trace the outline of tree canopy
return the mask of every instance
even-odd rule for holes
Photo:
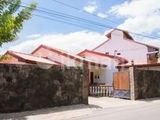
[[[21,30],[23,26],[24,21],[25,21],[31,18],[32,14],[32,12],[36,7],[36,3],[32,3],[26,7],[21,9],[21,0],[0,0],[0,47],[3,43],[13,41],[17,36],[17,35]]]

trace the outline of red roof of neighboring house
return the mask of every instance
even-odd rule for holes
[[[118,68],[123,68],[136,67],[149,67],[156,66],[160,66],[160,63],[156,63],[152,64],[141,64],[127,65],[120,65],[116,67]]]
[[[23,62],[18,61],[20,62],[14,62],[10,61],[12,62],[6,61],[0,61],[0,64],[22,64],[20,65],[24,64],[27,65],[25,64],[30,65],[29,63]]]
[[[62,66],[66,66],[64,64],[54,60],[47,57],[44,57],[44,58],[54,62]]]
[[[8,54],[13,56],[17,58],[19,58],[23,60],[28,61],[28,63],[42,63],[49,64],[60,65],[58,64],[57,63],[44,58],[38,57],[28,54],[18,52],[12,51],[8,51],[4,54]]]
[[[41,48],[44,48],[48,50],[59,54],[63,56],[68,57],[77,61],[81,62],[81,61],[85,63],[88,63],[92,65],[97,65],[105,67],[107,67],[107,65],[103,64],[93,61],[89,60],[85,58],[83,58],[77,55],[74,55],[63,50],[62,50],[55,48],[44,45],[40,45],[39,47],[35,49],[32,53],[33,54]]]
[[[129,35],[129,33],[127,31],[119,29],[115,29],[113,30],[107,34],[106,35],[109,39],[104,42],[92,50],[94,50],[98,48],[106,43],[111,40],[111,33],[116,30],[122,31],[126,37],[127,38],[123,40],[128,40],[128,41],[142,45],[153,48],[158,49],[160,49],[158,47],[150,45],[136,41],[133,39],[131,35]]]
[[[87,49],[83,51],[77,54],[77,55],[82,56],[83,56],[83,54],[87,53],[91,53],[97,55],[109,58],[119,60],[120,62],[120,64],[127,63],[129,63],[127,62],[129,61],[124,58],[117,56],[110,55],[102,53],[89,50],[88,51]]]

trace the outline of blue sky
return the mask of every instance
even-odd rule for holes
[[[53,0],[35,0],[33,1],[38,3],[38,8],[41,7],[52,10],[71,15],[97,22],[101,24],[109,25],[109,26],[121,28],[133,32],[149,35],[160,36],[160,23],[156,23],[160,21],[160,14],[159,10],[160,7],[159,3],[157,6],[158,0],[148,0],[147,2],[144,0],[97,0],[56,0],[62,2],[80,9],[80,11],[69,8],[58,3]],[[33,15],[33,16],[29,21],[25,22],[23,29],[19,35],[16,41],[10,43],[4,44],[0,50],[3,51],[9,49],[24,52],[29,52],[31,51],[40,44],[46,44],[51,46],[55,46],[69,51],[73,51],[71,47],[77,48],[76,52],[86,48],[90,49],[96,46],[100,43],[107,39],[104,37],[104,33],[110,29],[106,28],[99,28],[94,25],[89,25],[85,23],[81,23],[74,21],[70,21],[70,22],[84,26],[84,28],[77,27],[62,23],[51,20],[45,20],[47,19],[37,17]],[[160,45],[158,40],[151,40],[147,38],[141,38],[141,41],[153,44]],[[25,3],[30,4],[33,0],[22,0],[22,4]],[[46,13],[40,13],[35,10],[34,14],[42,15],[46,15]],[[114,21],[116,23],[109,22],[108,20]],[[95,39],[94,41],[90,41],[89,39]],[[98,15],[97,17],[92,15],[91,14]],[[86,12],[90,13],[90,14],[84,13]],[[79,46],[82,45],[83,47]]]
[[[77,31],[83,30],[83,28],[80,28],[73,26],[57,22],[49,20],[46,20],[42,18],[38,18],[34,16],[33,17],[33,18],[25,24],[24,29],[22,32],[22,35],[25,36],[32,34],[41,33],[39,34],[54,33],[65,33]],[[53,1],[55,0],[37,0],[36,2],[38,3],[38,7],[41,7],[60,12],[76,16],[90,20],[94,20],[95,21],[104,23],[111,24],[111,23],[94,16],[81,12],[83,11],[83,7],[87,6],[92,0],[91,1],[85,0],[58,0],[60,1],[76,7],[82,10],[82,11],[78,11],[64,6],[55,2]],[[118,0],[118,3],[117,0],[97,0],[96,3],[98,7],[97,9],[97,13],[100,12],[106,12],[112,6],[116,4],[122,3],[125,0]],[[24,3],[30,3],[34,0],[24,0]],[[96,32],[103,32],[106,30],[104,29],[102,30],[96,30]],[[40,14],[36,12],[35,12],[35,14]],[[119,24],[118,20],[114,20],[117,21]]]

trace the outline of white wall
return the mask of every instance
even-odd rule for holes
[[[105,79],[107,78],[105,78],[106,76],[105,77],[106,68],[101,67],[97,67],[93,66],[89,69],[89,72],[93,72],[94,74],[94,83],[106,83]],[[99,76],[99,79],[96,79],[95,76]]]
[[[122,57],[126,58],[129,62],[130,64],[133,59],[134,61],[134,63],[137,64],[143,64],[147,63],[147,54],[148,50],[147,46],[146,46],[139,44],[136,43],[131,40],[125,40],[123,37],[123,32],[121,31],[116,30],[112,32],[111,39],[107,42],[101,46],[95,49],[94,51],[95,51],[103,53],[109,52],[109,54],[113,55],[117,53],[121,53],[120,57]],[[114,51],[117,50],[117,52]]]
[[[99,83],[106,83],[108,85],[112,85],[113,81],[113,73],[117,71],[117,69],[115,68],[118,64],[118,61],[117,61],[113,59],[108,57],[109,58],[102,56],[90,53],[85,53],[85,58],[95,61],[102,64],[106,64],[108,66],[105,68],[102,67],[101,70],[102,68],[101,72],[102,71],[100,75],[100,80],[95,82]],[[90,71],[96,73],[96,74],[99,72],[96,72],[100,70],[99,69],[95,67],[91,67]]]
[[[106,76],[107,80],[106,78],[106,83],[109,85],[113,85],[113,73],[118,71],[116,68],[117,65],[114,60],[113,63],[110,64],[110,68],[107,69],[106,74],[107,78]]]

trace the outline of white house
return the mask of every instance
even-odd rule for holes
[[[125,59],[121,57],[110,55],[98,52],[87,50],[83,50],[85,51],[80,52],[78,55],[84,58],[86,58],[90,60],[95,61],[95,62],[107,65],[107,67],[102,69],[98,69],[94,67],[95,68],[91,67],[90,69],[90,73],[89,75],[90,81],[89,79],[90,84],[98,83],[102,83],[108,85],[108,86],[112,86],[113,78],[113,73],[117,71],[118,70],[114,68],[118,65],[124,64],[129,62]]]
[[[104,83],[108,85],[112,85],[113,81],[113,73],[117,71],[117,70],[116,66],[119,65],[125,64],[129,65],[134,64],[153,64],[157,63],[158,58],[157,57],[157,56],[159,52],[159,48],[149,45],[137,42],[130,36],[128,32],[122,30],[116,29],[106,35],[106,36],[108,39],[103,43],[99,45],[95,48],[92,50],[87,50],[83,51],[80,53],[78,55],[94,61],[99,61],[97,62],[105,64],[108,66],[105,71],[106,72],[97,71],[93,69],[91,70],[90,77],[90,82],[92,85],[93,81],[97,83]],[[97,77],[98,75],[98,79],[97,81]]]
[[[160,48],[156,47],[142,43],[136,41],[130,36],[128,32],[117,29],[115,29],[106,35],[106,37],[109,39],[92,50],[94,51],[106,54],[113,55],[118,55],[118,56],[126,58],[129,62],[128,64],[131,64],[131,61],[135,63],[133,64],[144,64],[153,63],[157,63],[158,58],[157,55],[159,53],[159,49]]]

